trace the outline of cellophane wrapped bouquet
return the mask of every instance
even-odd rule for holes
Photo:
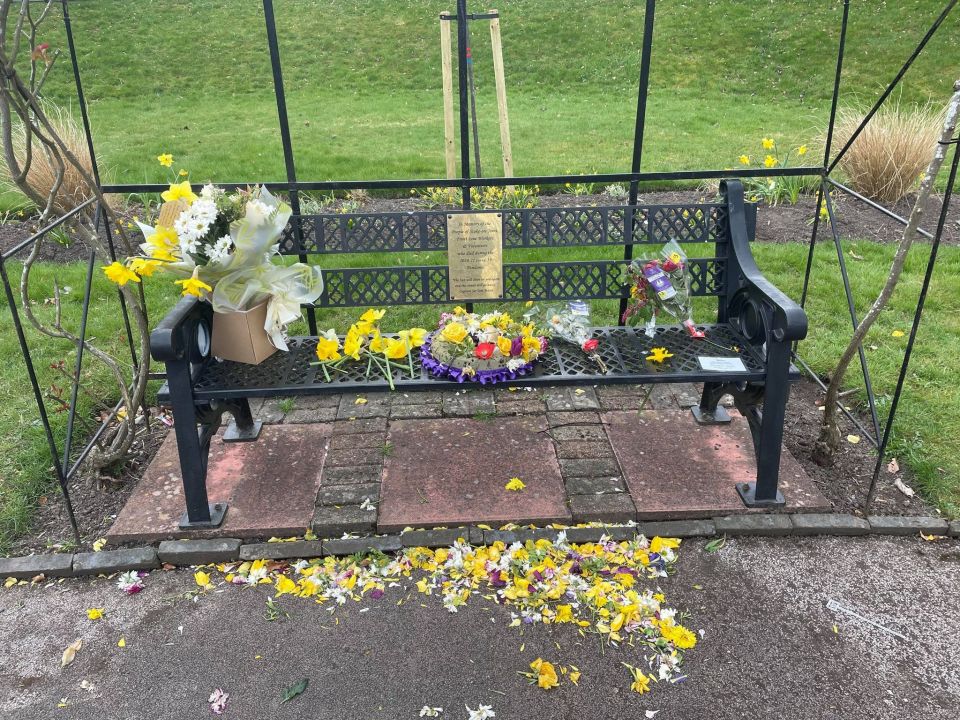
[[[687,264],[687,255],[674,239],[663,246],[658,255],[646,255],[634,260],[628,267],[630,287],[630,297],[622,318],[624,322],[644,321],[645,333],[650,337],[654,337],[658,321],[665,315],[683,325],[692,337],[703,337],[702,331],[698,330],[693,321],[689,270]]]

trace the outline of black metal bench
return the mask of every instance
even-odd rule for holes
[[[526,386],[586,384],[703,382],[704,390],[694,418],[704,424],[730,422],[719,400],[728,392],[751,429],[757,460],[757,481],[737,484],[746,506],[777,506],[785,502],[777,488],[784,417],[790,382],[800,376],[790,362],[791,343],[806,336],[807,322],[804,311],[760,275],[749,247],[756,225],[756,205],[744,203],[742,183],[731,179],[721,184],[721,202],[690,205],[502,209],[504,250],[549,248],[559,255],[563,248],[660,245],[672,238],[685,243],[708,243],[712,256],[688,259],[694,296],[717,296],[717,323],[700,325],[710,342],[693,339],[681,327],[659,327],[653,340],[640,329],[616,326],[597,328],[598,350],[608,372],[604,373],[576,345],[551,342],[534,373],[511,383]],[[248,398],[389,390],[384,378],[364,379],[365,366],[326,380],[314,362],[316,337],[292,337],[289,352],[279,352],[256,367],[209,358],[210,305],[191,298],[183,299],[151,333],[152,357],[166,364],[167,381],[159,400],[172,404],[187,508],[181,527],[215,527],[221,523],[227,505],[209,503],[206,490],[207,452],[225,411],[235,418],[223,436],[225,441],[256,440],[261,426],[251,415]],[[282,239],[281,252],[290,255],[445,251],[447,211],[420,211],[411,213],[314,215],[293,218]],[[373,307],[417,304],[449,305],[446,265],[334,268],[324,271],[325,290],[316,308]],[[625,262],[620,259],[504,263],[504,301],[612,300],[626,297]],[[428,375],[416,362],[413,378],[398,371],[393,383],[401,391],[451,389],[464,386]],[[697,357],[725,355],[742,359],[745,370],[728,372],[703,371]],[[675,354],[668,365],[658,366],[644,360],[653,346],[665,346]]]

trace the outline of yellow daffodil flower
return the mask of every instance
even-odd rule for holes
[[[157,161],[163,166],[168,168],[172,166],[174,159],[172,154],[165,153],[157,156]]]
[[[505,485],[505,489],[509,491],[516,492],[522,491],[526,487],[520,478],[514,477],[509,480]]]
[[[107,278],[121,287],[127,284],[127,282],[140,282],[139,276],[133,271],[117,261],[115,261],[109,265],[102,268]]]
[[[767,150],[773,149],[775,146],[775,141],[770,138],[762,138],[762,147]]]
[[[343,344],[343,354],[356,360],[360,360],[360,353],[362,345],[362,334],[353,326],[348,332]]]
[[[341,358],[339,351],[340,346],[334,330],[330,329],[327,333],[318,337],[316,352],[317,356],[320,361],[328,361],[337,360]]]
[[[293,594],[297,592],[297,584],[284,575],[280,575],[276,580],[275,584],[277,597],[284,594]]]
[[[554,619],[554,623],[569,623],[574,621],[572,607],[570,604],[558,604],[556,607],[556,615]]]
[[[398,338],[387,338],[385,346],[384,353],[388,359],[400,359],[406,357],[408,353],[408,346],[404,339]]]
[[[778,162],[777,158],[772,155],[767,155],[764,160],[765,167],[770,168],[776,166]]]
[[[803,144],[797,148],[797,153],[800,157],[801,156],[805,155],[808,151],[808,149],[807,145]]]
[[[198,273],[198,269],[195,269],[191,277],[183,280],[175,281],[175,284],[182,286],[182,295],[185,296],[191,295],[197,297],[202,297],[204,292],[213,292],[213,287],[199,279]]]
[[[417,327],[409,329],[409,340],[411,347],[416,348],[421,346],[425,343],[428,332],[426,329]]]
[[[371,352],[380,353],[384,351],[385,343],[378,328],[374,328],[371,334],[369,345]]]
[[[460,344],[466,338],[468,333],[467,329],[462,323],[456,322],[451,322],[446,325],[440,333],[442,338],[447,341],[456,344]]]
[[[750,164],[750,160],[749,156],[745,155],[740,155],[738,159],[741,164],[745,165],[749,165]]]
[[[370,308],[360,316],[360,321],[368,323],[374,323],[380,320],[384,317],[386,310],[377,310]]]
[[[531,336],[524,336],[522,341],[523,353],[523,359],[529,359],[532,351],[539,353],[541,349],[541,342],[539,337]]]
[[[650,543],[649,548],[650,552],[660,553],[665,549],[675,549],[679,547],[680,541],[675,538],[664,538],[657,536],[655,536]]]
[[[512,343],[510,339],[504,336],[498,337],[496,342],[497,346],[501,353],[505,357],[510,357]]]
[[[189,204],[197,200],[198,196],[193,191],[189,181],[183,181],[179,183],[172,183],[167,191],[162,192],[161,196],[164,201],[169,202],[183,199]]]
[[[163,261],[172,262],[177,259],[175,252],[178,248],[178,237],[176,233],[172,228],[161,226],[157,226],[152,234],[146,237],[146,244],[150,248],[149,253],[151,258]]]
[[[651,354],[646,356],[646,360],[660,364],[661,364],[667,359],[673,357],[673,354],[663,347],[655,347],[651,349]]]
[[[199,587],[204,588],[211,586],[211,579],[209,574],[203,571],[198,570],[194,575],[195,582]]]
[[[543,689],[548,690],[559,686],[558,676],[553,664],[540,658],[538,658],[530,664],[531,669],[537,674],[537,686]]]
[[[130,262],[130,269],[139,276],[144,277],[151,277],[161,264],[159,260],[153,259],[149,259],[137,257],[132,259]]]
[[[87,610],[87,616],[89,620],[95,621],[103,618],[104,612],[102,608],[91,608]]]

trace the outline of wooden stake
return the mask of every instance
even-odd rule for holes
[[[451,19],[441,19],[441,47],[444,125],[446,175],[449,180],[457,176],[456,161],[456,146],[455,139],[451,47]],[[450,18],[450,12],[441,12],[442,18]]]
[[[490,27],[492,51],[499,119],[504,177],[512,177],[514,173],[512,159],[512,151],[507,104],[504,68],[499,17],[493,17],[490,22]],[[513,192],[513,186],[507,186],[507,192]],[[491,14],[497,10],[489,10]]]

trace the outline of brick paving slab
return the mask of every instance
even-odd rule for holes
[[[620,469],[615,458],[609,457],[597,459],[560,459],[560,468],[564,477],[585,477],[590,476],[599,477],[620,475]]]
[[[442,399],[443,415],[454,417],[471,417],[478,414],[493,414],[496,410],[494,397],[485,391],[461,392],[445,394]]]
[[[421,392],[399,393],[390,393],[390,399],[391,405],[395,407],[403,405],[419,405],[436,403],[439,404],[442,400],[443,393],[439,391],[423,391]]]
[[[543,400],[535,397],[528,397],[525,393],[523,396],[519,396],[515,399],[497,400],[496,405],[496,411],[498,415],[523,415],[542,414],[545,410],[545,404]]]
[[[334,485],[380,483],[382,474],[382,467],[378,465],[364,465],[362,466],[325,467],[320,485],[324,487]]]
[[[382,532],[393,532],[408,526],[419,527],[451,526],[484,523],[496,526],[509,522],[540,524],[570,519],[558,464],[542,417],[497,417],[489,420],[457,419],[395,421],[391,423],[389,439],[395,449],[385,460],[378,529]],[[507,492],[503,486],[513,476],[521,477],[527,488],[521,492]]]
[[[609,458],[613,457],[613,451],[609,443],[605,439],[601,441],[581,441],[557,442],[555,446],[558,458],[563,459],[586,459]]]
[[[599,426],[600,422],[600,416],[598,412],[593,411],[565,412],[547,412],[546,417],[551,429],[560,426],[587,425],[594,425]]]
[[[107,535],[110,542],[154,542],[158,540],[194,537],[219,537],[242,538],[301,534],[311,523],[331,426],[327,424],[265,426],[258,441],[246,443],[223,443],[219,435],[212,440],[207,481],[210,502],[227,501],[230,505],[224,524],[219,529],[202,531],[183,531],[177,527],[184,508],[180,470],[174,433],[169,433]]]
[[[317,540],[304,540],[289,542],[257,543],[242,545],[239,549],[239,559],[246,561],[264,559],[276,560],[298,558],[314,558],[322,556],[322,542]]]
[[[440,402],[428,404],[411,404],[395,405],[390,408],[390,419],[396,419],[431,418],[438,418],[442,416],[442,406]]]
[[[552,412],[561,411],[596,410],[600,407],[596,393],[592,387],[577,387],[567,386],[548,389],[544,392],[547,410]]]
[[[372,465],[381,465],[385,454],[386,441],[382,440],[379,446],[336,450],[329,450],[325,461],[326,468]]]
[[[386,441],[386,436],[385,432],[362,433],[358,433],[346,435],[336,435],[331,438],[329,445],[329,451],[363,448],[383,448]]]
[[[681,409],[689,408],[699,404],[701,397],[701,390],[692,384],[688,383],[685,383],[673,386],[674,397],[676,398],[677,404]]]
[[[335,506],[321,506],[317,507],[313,518],[312,529],[317,536],[323,538],[339,537],[345,533],[368,533],[374,530],[377,520],[377,510],[363,510],[357,505]]]
[[[18,579],[31,579],[41,574],[47,577],[63,577],[72,575],[73,554],[44,554],[30,556],[7,558],[0,558],[0,579],[11,577]]]
[[[217,539],[183,540],[165,541],[161,542],[158,549],[158,557],[161,563],[168,563],[178,565],[185,565],[204,564],[214,562],[226,562],[238,559],[241,539],[219,538]]]
[[[403,547],[442,547],[446,548],[452,546],[459,538],[469,539],[469,528],[453,528],[451,529],[428,529],[412,530],[402,533],[400,539]]]
[[[601,476],[599,477],[564,477],[564,482],[568,495],[580,495],[622,493],[626,492],[626,486],[621,476]]]
[[[828,513],[810,513],[808,514],[797,514],[792,517],[794,528],[794,533],[798,535],[815,535],[819,534],[836,535],[861,535],[870,532],[870,524],[864,519],[850,514]]]
[[[334,421],[337,415],[337,409],[333,407],[320,407],[318,408],[297,408],[287,413],[284,418],[284,423],[289,424],[324,423]]]
[[[282,423],[287,413],[281,408],[281,404],[286,405],[285,401],[292,400],[292,398],[266,398],[257,410],[251,410],[255,418],[267,424]]]
[[[553,427],[550,429],[548,434],[557,442],[596,441],[602,440],[607,442],[607,437],[604,427],[598,424],[583,424],[579,425],[572,425]]]
[[[380,491],[380,482],[375,483],[363,483],[343,485],[327,485],[321,484],[317,499],[317,505],[359,505],[368,499],[373,503],[378,503]]]
[[[733,421],[730,425],[698,426],[688,410],[664,410],[604,413],[603,420],[630,492],[637,507],[638,520],[704,518],[725,514],[748,512],[735,489],[736,483],[755,479],[754,451],[746,421],[732,410]],[[781,461],[780,488],[786,498],[788,510],[813,512],[830,510],[829,504],[796,460],[784,448]]]
[[[373,418],[364,418],[340,420],[333,424],[333,436],[361,433],[386,432],[387,427],[387,417],[375,417]]]
[[[628,541],[634,539],[637,534],[637,528],[633,526],[623,525],[612,525],[610,526],[604,526],[580,528],[570,528],[566,530],[568,542],[580,544],[599,541],[601,537],[606,537],[616,542]]]
[[[580,495],[569,495],[569,506],[575,523],[590,522],[624,523],[635,520],[636,512],[634,504],[629,495],[621,493],[622,494]]]
[[[342,396],[337,412],[337,419],[343,420],[382,417],[388,417],[390,408],[390,397],[385,393],[379,392],[366,394],[350,394]],[[357,399],[366,399],[365,403],[357,404]]]

